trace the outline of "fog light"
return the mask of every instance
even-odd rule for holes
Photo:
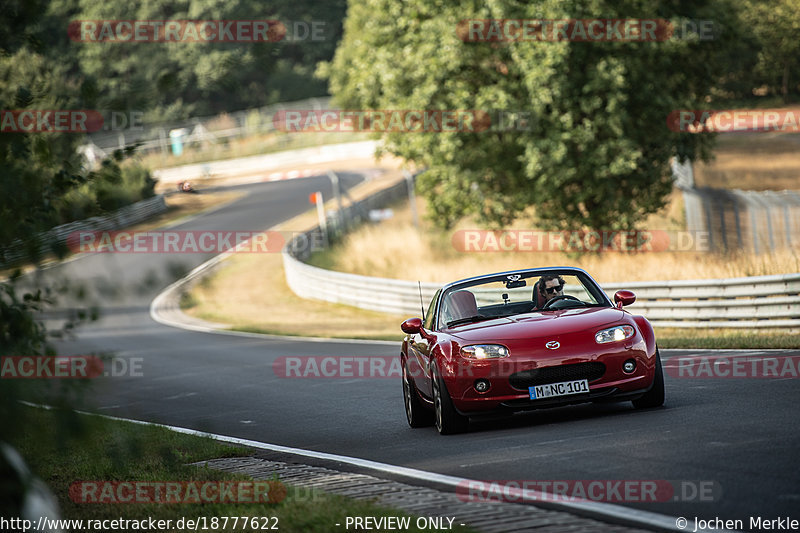
[[[475,390],[480,393],[483,393],[489,390],[490,386],[490,384],[488,380],[483,379],[479,379],[475,381],[474,386]]]
[[[636,362],[632,359],[628,359],[630,360],[626,360],[623,364],[623,371],[628,374],[633,373],[636,367]]]

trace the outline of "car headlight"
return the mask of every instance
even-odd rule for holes
[[[508,357],[509,353],[507,348],[502,345],[486,344],[488,345],[474,345],[463,347],[460,354],[464,357],[472,359],[484,359]]]
[[[635,334],[635,330],[632,326],[626,325],[622,325],[602,330],[596,333],[595,338],[597,343],[605,343],[621,341],[631,337]]]

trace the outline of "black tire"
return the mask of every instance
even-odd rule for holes
[[[659,353],[657,349],[656,356],[656,369],[653,383],[649,391],[639,398],[631,401],[635,408],[652,408],[662,406],[665,400],[665,389],[663,371]]]
[[[402,377],[405,409],[408,423],[411,428],[427,427],[433,424],[433,412],[424,406],[418,395],[413,381],[409,378],[404,360],[402,362]]]
[[[458,413],[453,406],[451,398],[441,377],[435,369],[432,374],[434,409],[434,421],[438,432],[442,435],[455,434],[467,431],[469,422],[468,418]]]

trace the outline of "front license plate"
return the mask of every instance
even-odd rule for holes
[[[589,392],[588,380],[584,379],[580,380],[570,381],[529,387],[529,391],[530,399],[539,399],[562,396]]]

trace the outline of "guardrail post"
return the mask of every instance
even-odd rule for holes
[[[789,208],[788,204],[784,204],[783,208],[784,218],[784,224],[786,241],[788,248],[792,249],[792,234],[791,236],[792,230],[790,220]]]
[[[403,174],[406,180],[408,191],[408,199],[411,212],[412,216],[413,224],[416,229],[419,229],[419,222],[417,208],[416,204],[415,189],[414,175],[408,171],[404,171]]]
[[[323,245],[324,249],[328,247],[329,241],[328,236],[327,219],[324,208],[324,200],[321,192],[316,192],[314,195],[314,202],[316,206],[320,231],[322,232]]]
[[[773,251],[775,250],[775,246],[773,228],[772,219],[770,211],[770,206],[768,202],[758,193],[752,194],[753,198],[760,207],[766,219],[767,227],[767,231],[769,243],[770,250]]]
[[[774,191],[764,191],[764,194],[776,208],[779,208],[783,215],[782,220],[784,236],[783,237],[788,248],[792,247],[791,231],[792,233],[790,213],[789,210],[790,204],[788,200],[788,195],[784,194],[782,195]]]
[[[744,244],[743,245],[742,235],[740,215],[740,211],[739,202],[736,198],[733,203],[736,230],[737,238],[737,243],[739,248],[743,248]]]
[[[632,312],[646,316],[655,326],[686,328],[725,327],[738,328],[800,328],[800,273],[745,278],[643,282],[604,285],[603,289],[610,295],[617,289],[630,289],[637,293],[637,301],[632,307]],[[283,249],[283,258],[286,280],[291,290],[300,297],[345,304],[360,308],[399,314],[416,314],[419,310],[419,289],[417,282],[401,280],[376,278],[326,270],[303,263],[301,251],[291,240]],[[407,179],[354,204],[350,210],[355,213],[360,209],[374,208],[404,197],[408,192]],[[430,299],[440,284],[422,283],[424,298]]]
[[[342,200],[338,175],[333,170],[328,170],[327,174],[330,180],[331,180],[333,193],[337,203],[336,230],[337,234],[344,231],[347,224],[344,217]]]
[[[168,147],[166,139],[166,131],[162,128],[158,129],[159,140],[159,144],[163,156],[168,156]]]
[[[755,203],[751,196],[749,191],[734,190],[734,193],[738,196],[743,199],[747,206],[747,210],[749,214],[750,222],[750,233],[753,240],[754,253],[757,255],[760,253],[759,236],[757,216],[756,215],[754,205]]]
[[[708,197],[704,197],[703,202],[704,209],[705,213],[706,223],[706,227],[708,232],[709,240],[709,249],[713,251],[715,247],[715,243],[713,227],[712,222],[712,203]]]

